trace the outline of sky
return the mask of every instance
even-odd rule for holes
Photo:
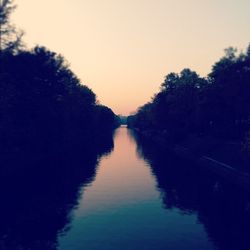
[[[250,42],[250,0],[15,0],[17,7],[13,15],[12,20],[17,26],[25,31],[24,40],[29,48],[38,45],[42,45],[64,56],[69,63],[72,70],[81,80],[81,82],[93,90],[101,104],[108,106],[117,114],[127,115],[135,111],[140,106],[151,100],[152,96],[159,91],[160,86],[167,74],[171,72],[179,72],[184,68],[190,68],[202,76],[206,76],[210,71],[213,64],[223,56],[225,48],[232,46],[245,50]]]

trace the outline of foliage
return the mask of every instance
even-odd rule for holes
[[[10,15],[15,8],[12,0],[2,0],[0,7],[1,40],[0,63],[0,149],[1,154],[7,153],[22,153],[27,152],[38,153],[58,152],[69,149],[84,149],[85,153],[97,150],[101,139],[99,139],[102,134],[109,134],[118,126],[115,114],[108,108],[97,104],[95,94],[86,86],[81,84],[79,80],[70,69],[66,61],[62,56],[50,51],[44,47],[38,46],[31,50],[24,50],[22,47],[21,35],[9,21]]]
[[[14,25],[10,23],[10,15],[15,8],[15,7],[12,0],[2,0],[0,4],[0,51],[5,50],[7,50],[13,52],[19,49],[23,46],[22,41],[23,32],[19,30],[18,31]]]
[[[136,114],[128,118],[129,125],[135,127],[141,131],[150,130],[160,131],[164,135],[176,142],[183,139],[192,134],[213,136],[225,140],[235,140],[242,141],[249,128],[250,108],[250,45],[245,53],[237,54],[237,50],[231,47],[225,50],[225,56],[215,63],[210,74],[205,78],[200,77],[197,73],[189,69],[185,69],[179,73],[171,73],[166,76],[165,80],[161,86],[160,92],[153,97],[152,101],[139,108]]]
[[[17,151],[25,149],[30,150],[31,146],[33,150],[46,150],[55,149],[63,145],[68,147],[85,140],[89,140],[96,135],[99,130],[100,124],[105,124],[102,133],[114,130],[115,124],[115,115],[110,109],[96,104],[96,99],[95,95],[87,86],[80,84],[79,80],[69,68],[62,56],[50,51],[43,47],[37,47],[30,51],[22,51],[17,54],[2,53],[1,56],[2,65],[0,75],[1,88],[0,103],[1,125],[0,131],[1,145],[1,150],[13,151]]]

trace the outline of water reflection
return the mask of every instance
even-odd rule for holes
[[[141,139],[123,127],[117,130],[114,139],[114,146],[112,140],[103,141],[102,150],[86,156],[79,151],[58,157],[49,157],[38,162],[36,168],[32,164],[30,171],[7,178],[1,178],[0,185],[0,249],[15,250],[19,249],[30,250],[78,250],[82,249],[135,250],[142,249],[163,250],[167,249],[176,250],[245,250],[250,249],[249,235],[250,209],[248,194],[236,188],[228,185],[217,177],[195,168],[163,151],[161,152],[156,146]],[[22,163],[14,160],[5,165],[16,169]]]
[[[72,217],[71,211],[78,205],[79,196],[82,195],[81,191],[81,187],[93,181],[98,163],[101,155],[110,153],[113,148],[113,144],[112,137],[102,138],[101,145],[92,152],[87,155],[79,148],[78,152],[66,152],[65,154],[45,156],[41,157],[38,161],[32,161],[26,157],[20,159],[10,158],[2,162],[0,180],[0,197],[1,201],[0,212],[0,249],[7,250],[53,250],[58,248],[58,235],[67,233],[70,228]],[[10,169],[12,173],[11,174],[6,170]]]
[[[162,195],[162,201],[166,209],[178,208],[184,213],[197,213],[198,220],[205,228],[208,237],[213,243],[217,250],[246,250],[250,249],[250,200],[249,193],[234,186],[202,169],[197,168],[189,163],[174,157],[167,153],[167,150],[161,150],[151,143],[146,141],[136,135],[135,136],[137,143],[137,152],[139,156],[144,158],[149,164],[153,173],[157,180],[158,186]]]
[[[162,206],[161,194],[157,188],[157,181],[150,168],[143,158],[137,154],[137,147],[134,138],[125,127],[118,129],[114,139],[114,151],[107,157],[103,157],[98,166],[95,181],[88,186],[83,188],[84,195],[80,199],[79,206],[74,212],[70,230],[59,238],[59,250],[77,250],[84,249],[93,250],[97,249],[120,250],[154,249],[157,250],[174,249],[186,250],[190,249],[194,250],[199,249],[207,250],[214,249],[207,236],[202,225],[197,223],[197,218],[196,214],[184,214],[177,206],[167,210]]]

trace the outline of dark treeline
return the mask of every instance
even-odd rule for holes
[[[14,8],[12,1],[8,0],[2,0],[0,6],[0,129],[0,195],[1,199],[0,218],[0,249],[46,249],[50,250],[57,249],[57,243],[58,235],[70,227],[72,209],[77,205],[82,185],[91,182],[95,176],[95,169],[101,156],[110,152],[113,148],[113,131],[119,124],[119,119],[110,108],[99,104],[94,93],[86,86],[81,84],[79,80],[70,69],[67,63],[63,57],[41,46],[36,47],[30,50],[26,49],[22,41],[22,32],[18,31],[8,20]]]
[[[1,142],[0,146],[1,152],[6,151],[10,152],[23,150],[42,151],[46,151],[62,149],[62,147],[72,147],[78,143],[82,144],[88,142],[88,147],[95,144],[101,135],[111,132],[116,125],[115,116],[113,112],[107,107],[97,104],[95,94],[87,87],[80,84],[80,82],[70,70],[62,57],[42,47],[37,47],[30,51],[20,51],[16,54],[12,54],[7,52],[2,52],[0,56],[1,64],[1,70],[0,74],[1,86],[0,106],[1,120],[0,137]]]
[[[6,0],[1,3],[0,10],[1,33],[0,72],[0,154],[22,154],[27,153],[31,155],[36,153],[41,154],[60,152],[79,149],[82,153],[97,152],[99,146],[102,142],[103,137],[110,136],[115,128],[119,125],[119,119],[110,108],[98,104],[95,94],[86,86],[81,84],[79,80],[70,69],[68,64],[62,56],[50,51],[44,47],[38,46],[30,50],[25,49],[22,42],[22,32],[17,31],[15,27],[9,23],[9,17],[14,8],[12,1]]]
[[[154,137],[159,137],[169,145],[178,144],[182,144],[190,148],[193,147],[197,152],[215,155],[223,160],[227,160],[231,163],[236,160],[242,159],[242,165],[245,160],[246,155],[250,153],[250,45],[246,52],[237,54],[237,50],[233,48],[229,48],[225,50],[225,56],[213,65],[211,73],[205,78],[201,77],[195,72],[188,69],[182,70],[179,74],[175,73],[168,74],[161,86],[160,92],[155,95],[150,102],[139,108],[136,114],[128,117],[128,125],[135,128],[145,134]],[[221,145],[212,152],[215,145]],[[234,158],[230,158],[233,152]]]

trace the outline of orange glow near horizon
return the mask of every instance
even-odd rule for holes
[[[77,76],[96,93],[99,101],[113,109],[114,113],[127,115],[148,101],[158,90],[166,75],[171,72],[178,72],[188,67],[204,76],[210,71],[211,67],[223,54],[223,49],[229,46],[235,46],[241,49],[245,49],[250,41],[250,0],[244,0],[117,0],[35,0],[15,0],[18,7],[13,15],[13,22],[26,33],[24,39],[29,47],[39,44],[65,56]]]

